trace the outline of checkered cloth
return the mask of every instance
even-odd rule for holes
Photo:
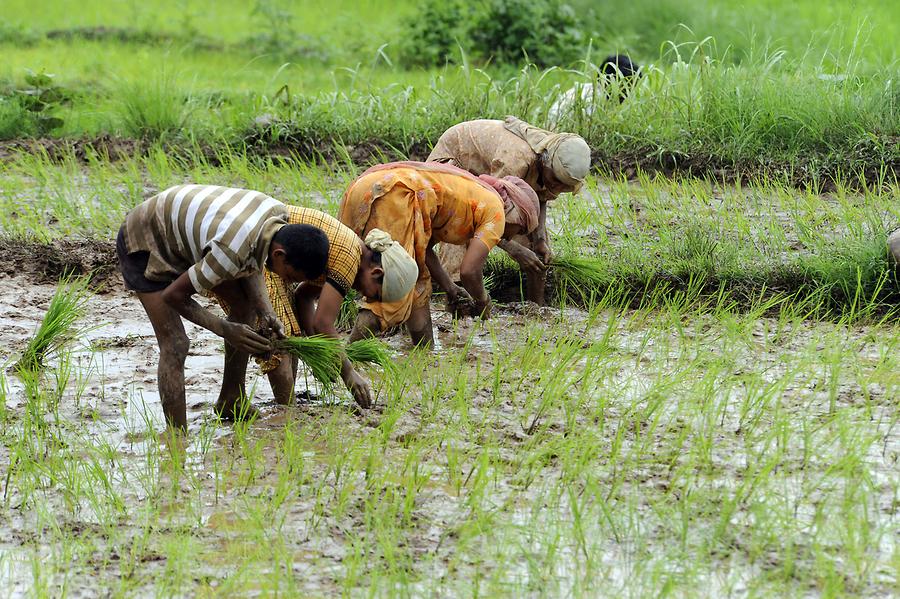
[[[319,228],[324,231],[329,241],[329,253],[326,271],[319,279],[309,283],[320,287],[328,282],[344,295],[351,289],[361,262],[362,252],[362,242],[352,230],[334,218],[320,211],[304,207],[288,206],[288,224],[308,224]],[[276,315],[284,325],[286,334],[290,336],[303,334],[293,310],[293,299],[296,285],[288,283],[275,274],[266,269],[265,276],[267,290]]]

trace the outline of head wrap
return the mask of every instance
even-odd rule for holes
[[[538,228],[540,210],[538,197],[535,191],[523,179],[513,176],[507,176],[500,179],[487,175],[480,175],[478,178],[487,183],[499,194],[503,201],[506,215],[506,222],[522,226],[528,234]]]
[[[415,261],[399,242],[393,240],[389,234],[379,229],[375,228],[368,233],[364,241],[367,247],[373,251],[380,253],[384,274],[382,287],[381,300],[385,302],[394,302],[403,299],[413,288],[419,274],[418,267]]]
[[[550,167],[556,179],[567,186],[576,187],[581,184],[589,171],[590,163],[590,148],[583,138],[573,133],[554,133],[531,125],[515,117],[507,116],[504,121],[504,127],[527,142],[535,154],[546,155],[546,165]]]

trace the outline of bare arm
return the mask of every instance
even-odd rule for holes
[[[539,224],[535,231],[531,235],[535,254],[539,257],[544,264],[549,264],[551,257],[549,246],[547,242],[546,223],[547,201],[542,199],[539,204],[540,208]]]
[[[162,292],[161,296],[164,302],[175,310],[184,318],[197,325],[207,329],[226,340],[237,348],[254,354],[263,353],[271,350],[271,341],[253,331],[249,326],[239,323],[231,322],[215,316],[192,299],[195,290],[187,273],[183,273]]]
[[[341,293],[327,282],[322,289],[317,306],[313,323],[314,332],[320,334],[335,338],[341,338],[335,326],[343,299]],[[342,379],[353,395],[356,402],[363,407],[370,407],[373,398],[371,386],[367,379],[356,371],[349,359],[343,353],[341,372]]]
[[[542,262],[535,252],[515,241],[505,239],[501,239],[498,246],[511,256],[520,266],[523,271],[530,272],[537,272],[547,269],[546,265]]]
[[[473,239],[469,243],[460,268],[460,275],[463,286],[469,293],[475,301],[476,311],[481,314],[482,318],[487,318],[489,314],[490,299],[484,288],[483,277],[483,270],[489,251],[488,246],[479,239]]]
[[[295,293],[294,312],[300,326],[303,331],[306,335],[311,335],[315,334],[315,322],[316,306],[315,302],[319,298],[322,288],[317,286],[302,282]]]
[[[453,285],[448,274],[441,264],[439,258],[435,252],[433,244],[429,244],[425,254],[425,261],[431,277],[441,290],[449,294]]]

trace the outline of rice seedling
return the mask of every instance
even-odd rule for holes
[[[345,352],[349,360],[354,363],[363,364],[376,364],[383,367],[389,367],[392,362],[390,352],[383,342],[374,338],[368,338],[355,341],[346,345]]]
[[[28,343],[21,357],[12,367],[17,371],[39,371],[43,369],[46,358],[90,329],[87,327],[78,327],[76,323],[84,317],[87,311],[87,302],[90,296],[88,287],[89,277],[61,280],[40,325]]]
[[[309,368],[315,378],[324,384],[329,385],[338,379],[341,369],[341,361],[342,343],[339,339],[321,335],[291,337],[280,340],[276,344],[279,349],[283,349],[299,359]]]

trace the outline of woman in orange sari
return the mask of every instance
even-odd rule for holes
[[[363,238],[373,227],[386,231],[409,252],[419,266],[419,277],[412,291],[404,299],[394,302],[368,301],[363,304],[351,340],[405,322],[415,344],[432,344],[433,334],[429,302],[432,288],[432,277],[448,297],[448,305],[455,306],[462,300],[473,299],[476,313],[486,319],[490,312],[490,299],[484,288],[482,271],[489,251],[503,239],[506,246],[516,234],[532,232],[538,225],[540,211],[537,195],[525,182],[516,177],[495,178],[488,175],[477,177],[457,167],[440,163],[396,162],[371,167],[350,185],[341,202],[338,219]],[[437,242],[467,246],[460,269],[461,287],[452,283],[433,249]]]

